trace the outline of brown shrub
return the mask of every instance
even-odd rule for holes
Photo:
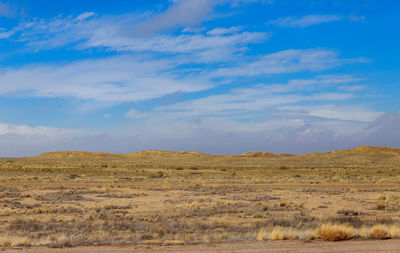
[[[384,196],[380,196],[377,200],[377,209],[381,210],[385,209],[386,205],[385,201],[386,197]]]
[[[346,240],[350,239],[354,237],[353,233],[354,229],[353,227],[346,225],[339,225],[328,223],[324,223],[317,228],[317,236],[326,241],[337,241]]]
[[[369,238],[374,239],[386,239],[390,238],[390,234],[388,229],[386,226],[382,225],[374,225],[371,229],[370,233],[368,235]]]

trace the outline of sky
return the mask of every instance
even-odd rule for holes
[[[148,0],[84,0],[0,0],[0,157],[28,156],[50,151],[73,150],[130,153],[149,149],[178,151],[187,150],[216,154],[235,154],[258,151],[299,154],[352,148],[363,145],[400,147],[400,2],[396,0]]]

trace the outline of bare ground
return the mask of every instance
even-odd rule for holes
[[[68,253],[72,252],[77,253],[101,253],[116,252],[120,253],[131,252],[143,253],[152,252],[199,252],[203,253],[207,252],[232,253],[246,252],[254,253],[258,252],[297,253],[338,253],[342,252],[361,253],[373,253],[380,252],[389,253],[400,252],[400,240],[384,240],[374,241],[371,240],[367,241],[353,241],[331,242],[313,241],[309,242],[299,241],[278,241],[256,242],[233,243],[198,245],[157,246],[151,245],[127,246],[107,246],[54,249],[45,247],[41,248],[24,248],[4,249],[0,251],[6,253],[26,252],[33,253]]]

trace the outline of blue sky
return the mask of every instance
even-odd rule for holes
[[[0,156],[23,156],[58,150],[80,150],[128,153],[146,149],[193,150],[217,154],[234,154],[252,151],[296,153],[318,152],[355,147],[361,145],[400,146],[398,127],[400,123],[400,46],[400,2],[393,0],[336,0],[332,1],[246,0],[230,0],[100,1],[0,0]]]

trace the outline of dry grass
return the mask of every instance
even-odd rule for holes
[[[377,199],[377,209],[388,209],[393,211],[397,211],[400,210],[400,195],[398,195],[390,194],[386,196],[382,195]]]
[[[328,241],[337,241],[348,240],[354,237],[354,228],[348,225],[342,224],[340,225],[328,223],[324,223],[319,226],[316,231],[317,236],[323,240]]]
[[[264,240],[284,240],[295,239],[299,239],[298,235],[298,231],[296,231],[291,228],[278,226],[274,226],[276,227],[272,227],[272,229],[260,229],[257,235],[257,240],[261,241]]]
[[[277,226],[279,227],[274,227],[268,236],[268,239],[273,240],[283,240],[294,239],[294,234],[292,230],[292,229],[281,227]]]
[[[368,238],[375,239],[389,239],[391,235],[389,229],[385,226],[380,224],[378,225],[374,225],[371,229],[368,235]]]
[[[4,238],[0,238],[0,247],[7,247],[24,246],[30,246],[31,244],[29,238],[25,237],[2,237]]]
[[[381,240],[400,237],[400,226],[396,225],[392,225],[390,226],[382,224],[377,224],[370,227],[364,226],[357,230],[348,224],[341,224],[323,223],[315,229],[295,229],[288,227],[276,226],[268,228],[264,228],[260,229],[257,235],[257,240],[261,241],[268,240],[291,240],[295,239],[306,240],[312,240],[318,238],[327,241],[337,241],[348,240],[356,237],[366,239]]]

